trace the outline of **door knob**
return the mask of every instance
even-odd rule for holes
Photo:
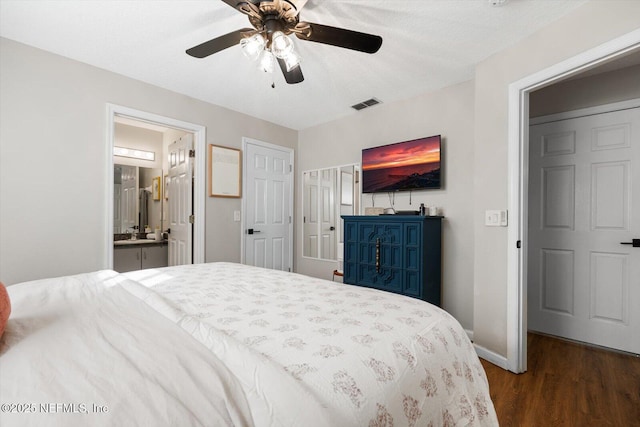
[[[640,239],[632,239],[632,241],[630,242],[621,242],[621,244],[626,245],[632,245],[632,247],[640,247]]]
[[[334,226],[330,226],[329,230],[332,231],[336,230],[335,229],[335,227]]]
[[[251,229],[253,228],[251,228],[247,230],[247,234],[251,234],[250,235],[255,233],[259,233],[262,231]]]

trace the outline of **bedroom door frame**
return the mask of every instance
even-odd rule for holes
[[[521,373],[527,371],[527,320],[526,316],[527,298],[527,257],[528,199],[529,101],[529,94],[533,91],[547,86],[621,56],[640,47],[640,30],[635,30],[510,84],[509,88],[508,115],[508,160],[509,216],[513,219],[508,226],[507,281],[507,355],[506,360],[490,356],[486,359],[515,373]]]
[[[194,210],[193,251],[192,260],[193,264],[205,262],[204,250],[205,246],[205,220],[206,182],[205,174],[206,168],[206,127],[204,126],[175,119],[115,104],[106,103],[106,121],[107,125],[106,140],[106,169],[107,173],[105,193],[107,198],[106,203],[106,239],[105,262],[106,268],[113,269],[113,187],[114,173],[113,168],[114,162],[113,155],[114,141],[115,117],[118,116],[193,133],[194,137],[194,146],[196,154],[194,162]]]

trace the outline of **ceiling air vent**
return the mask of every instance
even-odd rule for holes
[[[358,111],[375,105],[381,103],[381,101],[380,101],[375,98],[372,98],[365,101],[355,104],[350,107]]]

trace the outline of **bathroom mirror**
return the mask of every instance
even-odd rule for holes
[[[138,232],[144,232],[147,225],[152,231],[157,228],[164,230],[162,221],[163,203],[164,197],[158,197],[162,192],[162,181],[163,171],[159,168],[149,168],[134,166],[114,164],[114,234]]]
[[[303,172],[303,256],[306,257],[327,260],[336,260],[341,258],[341,251],[343,235],[343,226],[341,215],[359,215],[360,197],[359,168],[358,164],[347,165],[307,171]]]

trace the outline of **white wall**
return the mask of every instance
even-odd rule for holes
[[[443,156],[444,188],[440,190],[418,191],[412,192],[412,204],[409,206],[409,193],[403,192],[395,194],[395,209],[418,209],[420,203],[442,207],[445,218],[443,225],[443,307],[458,319],[466,329],[473,329],[473,181],[474,83],[469,81],[405,101],[379,105],[353,114],[346,118],[301,131],[299,138],[298,171],[361,162],[361,149],[439,134],[443,135]],[[337,263],[304,258],[297,252],[297,272],[329,279]],[[382,192],[375,197],[376,206],[389,207],[388,195]],[[372,206],[370,194],[362,197],[363,207]],[[298,211],[298,237],[302,235],[302,222]],[[299,204],[302,199],[301,188],[297,189]],[[302,176],[300,171],[297,177],[298,182],[302,182]]]
[[[0,279],[8,285],[27,280],[91,271],[106,268],[105,261],[107,206],[106,193],[109,161],[106,145],[106,104],[111,103],[206,126],[208,143],[240,148],[243,135],[292,148],[297,147],[297,132],[223,108],[206,103],[9,40],[0,38]],[[241,210],[240,199],[206,198],[206,234],[205,261],[225,260],[240,261],[240,223],[233,221],[233,210]]]
[[[474,268],[474,340],[478,345],[505,357],[507,350],[506,298],[507,292],[507,245],[516,242],[507,242],[507,228],[484,226],[484,211],[490,209],[507,209],[509,200],[507,151],[508,145],[508,88],[510,84],[640,27],[640,1],[609,0],[590,2],[526,39],[484,61],[476,67],[475,82],[475,113],[474,206],[473,215],[475,235]]]
[[[115,123],[114,128],[114,146],[126,148],[131,148],[155,152],[155,161],[137,159],[119,156],[114,156],[113,161],[117,164],[150,168],[156,168],[163,169],[163,164],[164,152],[162,144],[164,133],[148,129],[127,125],[120,123]]]
[[[530,117],[536,117],[623,101],[640,98],[640,65],[635,65],[617,70],[558,83],[533,92],[530,96]]]

